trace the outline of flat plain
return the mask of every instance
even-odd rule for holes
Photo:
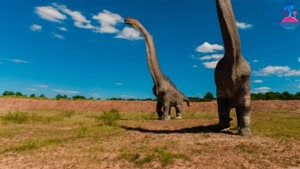
[[[122,168],[210,168],[289,168],[293,169],[300,168],[300,101],[253,101],[252,116],[252,123],[253,137],[243,137],[236,135],[236,123],[234,110],[231,115],[234,119],[230,130],[220,133],[215,130],[215,125],[218,121],[217,117],[216,102],[192,103],[191,107],[184,107],[183,119],[164,122],[156,119],[155,108],[155,102],[137,101],[87,101],[15,99],[0,98],[0,168],[83,168],[111,168],[115,169]],[[175,111],[171,115],[175,117]]]

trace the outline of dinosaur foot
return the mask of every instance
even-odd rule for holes
[[[180,115],[178,116],[177,116],[174,118],[179,120],[182,119],[182,116]]]
[[[170,120],[170,116],[168,115],[169,116],[164,116],[158,118],[163,121],[167,121]]]
[[[238,134],[242,136],[251,136],[252,134],[251,129],[248,127],[243,127],[245,128],[241,128],[238,130]]]

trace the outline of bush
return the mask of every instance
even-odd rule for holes
[[[108,112],[104,112],[104,113],[100,118],[102,121],[103,125],[108,126],[117,126],[118,124],[118,120],[122,119],[121,118],[121,116],[119,112],[117,111],[119,110],[113,109]]]
[[[25,123],[29,118],[28,113],[24,112],[9,112],[9,113],[1,117],[2,119],[3,120],[7,122],[15,123],[20,124]]]

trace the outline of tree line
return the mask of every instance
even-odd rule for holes
[[[103,100],[100,98],[94,98],[92,97],[88,98],[84,96],[80,95],[75,95],[71,97],[70,97],[66,95],[57,94],[54,98],[49,98],[44,95],[45,94],[37,95],[33,94],[29,95],[26,95],[20,92],[6,91],[2,92],[2,97],[26,98],[39,99],[45,99],[66,100]],[[283,93],[275,92],[269,92],[265,93],[252,93],[251,95],[251,99],[254,100],[300,100],[300,92],[295,93],[297,94],[292,94],[288,92],[281,92]],[[210,92],[208,92],[203,96],[205,97],[188,97],[188,99],[192,102],[204,102],[216,100],[215,96]],[[138,99],[136,98],[127,98],[111,97],[113,98],[108,98],[104,100],[120,100],[139,101],[154,101],[157,99],[151,98]]]

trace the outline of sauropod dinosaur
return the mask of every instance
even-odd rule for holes
[[[249,65],[242,55],[241,50],[240,40],[231,3],[231,0],[216,0],[217,11],[224,44],[225,52],[224,56],[218,63],[215,70],[215,82],[217,90],[217,97],[219,120],[219,125],[221,129],[224,129],[230,127],[230,109],[235,107],[237,116],[238,126],[238,134],[245,136],[251,135],[250,122],[250,118],[251,114],[250,111],[251,107],[250,88],[250,74],[251,70]]]
[[[155,46],[152,38],[148,32],[144,27],[138,20],[132,18],[128,18],[123,21],[127,24],[130,25],[141,32],[145,38],[146,46],[147,61],[148,65],[154,84],[153,89],[152,89],[154,94],[157,98],[156,112],[157,112],[159,118],[163,120],[170,120],[170,112],[172,107],[175,107],[176,111],[176,118],[181,119],[182,108],[183,102],[186,102],[189,107],[189,101],[186,96],[176,89],[175,85],[161,72],[158,62],[156,54]]]

